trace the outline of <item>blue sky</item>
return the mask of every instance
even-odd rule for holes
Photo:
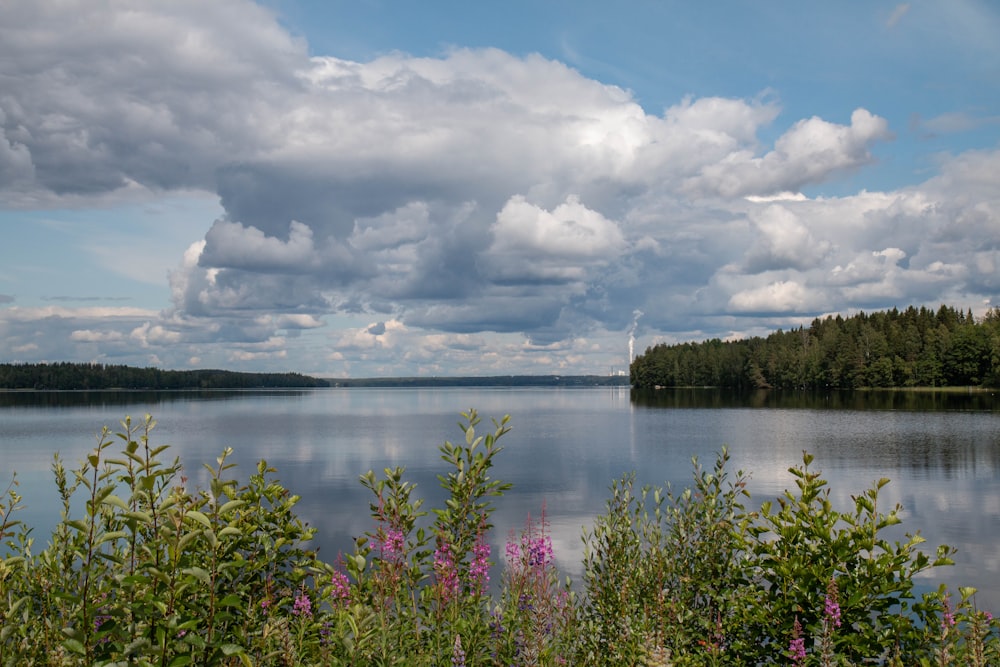
[[[797,326],[824,314],[945,303],[980,313],[997,304],[1000,275],[1000,8],[985,1],[794,3],[585,2],[425,3],[382,1],[48,2],[0,4],[0,361],[93,361],[181,368],[214,367],[350,376],[607,372],[627,366],[629,340],[639,352],[652,343],[739,337]]]

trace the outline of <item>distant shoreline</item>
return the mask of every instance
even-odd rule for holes
[[[358,378],[324,378],[333,387],[453,387],[466,386],[487,387],[558,386],[562,387],[581,386],[630,386],[630,378],[624,375],[506,375],[504,376],[458,376],[412,377]]]
[[[130,366],[64,362],[33,364],[0,363],[0,391],[160,391],[296,389],[336,387],[413,387],[508,386],[512,387],[631,386],[628,375],[530,375],[334,378],[312,377],[293,372],[275,373],[228,371],[219,369],[169,370],[150,367],[142,368]]]

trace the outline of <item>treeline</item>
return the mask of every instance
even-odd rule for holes
[[[151,390],[202,389],[300,388],[330,386],[328,381],[295,373],[259,373],[204,369],[183,371],[90,363],[76,363],[63,362],[47,364],[0,364],[0,389],[66,390],[139,389]]]
[[[339,387],[460,387],[464,386],[483,387],[516,387],[520,386],[541,387],[612,386],[629,386],[628,377],[623,375],[510,375],[506,376],[400,377],[342,379],[331,380],[331,385]]]
[[[652,346],[632,362],[629,376],[634,386],[648,388],[659,386],[711,386],[741,388],[852,388],[885,387],[1000,386],[1000,308],[992,308],[978,322],[972,313],[942,305],[938,310],[910,307],[906,309],[815,319],[810,326],[737,341],[708,340],[704,342]]]

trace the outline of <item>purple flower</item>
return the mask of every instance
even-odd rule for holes
[[[805,640],[801,635],[802,631],[801,624],[796,616],[793,627],[792,638],[789,644],[788,653],[788,657],[792,662],[795,667],[801,667],[806,657]]]
[[[837,598],[838,590],[834,580],[831,580],[828,586],[824,606],[824,615],[833,627],[841,627],[841,610]]]
[[[527,550],[527,559],[529,567],[544,566],[553,562],[554,558],[552,543],[550,536],[543,536],[536,538],[528,539]]]
[[[453,647],[453,653],[451,662],[453,667],[466,667],[466,656],[461,643],[460,636],[456,635]]]
[[[434,555],[433,568],[441,589],[442,596],[446,601],[458,594],[460,586],[454,560],[449,547],[446,543],[435,549]]]
[[[491,552],[491,547],[481,534],[473,548],[473,560],[470,566],[469,574],[471,580],[470,584],[473,590],[480,594],[484,594],[489,582],[489,559]]]
[[[346,607],[350,602],[350,582],[346,574],[338,570],[332,574],[331,587],[331,596],[333,600],[334,606],[342,605]]]
[[[943,600],[942,624],[944,630],[956,626],[956,621],[952,613],[950,598],[950,596],[946,595]]]
[[[509,540],[506,544],[505,553],[506,559],[508,563],[513,564],[518,563],[521,557],[519,544],[513,540]]]
[[[312,614],[311,605],[311,601],[307,594],[303,591],[295,598],[292,611],[293,615],[311,618]]]
[[[390,529],[386,534],[382,546],[382,555],[391,557],[402,554],[404,546],[404,535],[400,530]]]

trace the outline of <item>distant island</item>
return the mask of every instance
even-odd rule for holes
[[[66,390],[149,390],[307,388],[332,387],[443,387],[466,386],[629,386],[629,378],[624,375],[536,375],[429,377],[394,377],[339,379],[318,378],[295,373],[263,373],[239,372],[213,369],[184,371],[89,363],[58,362],[54,363],[0,364],[0,389],[49,391]]]

